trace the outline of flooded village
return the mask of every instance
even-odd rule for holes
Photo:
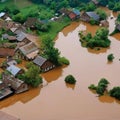
[[[91,17],[96,20],[100,17],[93,12],[85,12],[81,13],[79,10],[68,11],[65,9],[61,9],[60,13],[68,16],[71,20],[71,24],[66,27],[61,31],[60,31],[55,39],[55,47],[59,49],[61,56],[65,56],[71,63],[68,65],[56,66],[50,61],[41,55],[40,37],[26,32],[27,27],[34,27],[32,23],[37,20],[30,18],[23,25],[12,21],[10,17],[4,12],[0,13],[1,18],[0,21],[0,26],[1,30],[3,26],[11,32],[2,34],[2,39],[10,42],[7,42],[0,44],[0,58],[1,66],[0,70],[1,74],[0,89],[0,110],[1,108],[0,116],[9,116],[11,120],[40,120],[38,119],[48,120],[103,120],[107,119],[112,120],[119,120],[120,116],[119,114],[120,108],[120,101],[106,94],[102,96],[98,97],[94,92],[88,89],[88,86],[93,83],[96,85],[101,78],[106,78],[110,83],[108,90],[115,86],[120,86],[119,78],[120,64],[120,34],[119,32],[113,35],[109,35],[111,43],[110,47],[106,48],[102,48],[99,50],[82,47],[79,40],[80,38],[78,34],[81,30],[82,31],[90,32],[93,36],[99,27],[103,26],[109,28],[109,34],[110,34],[117,28],[120,32],[119,25],[115,23],[119,12],[114,12],[105,7],[100,7],[106,12],[108,16],[106,21],[101,21],[99,25],[91,25],[89,21]],[[36,88],[32,88],[22,80],[17,77],[18,76],[27,70],[26,63],[31,62],[42,70],[41,76],[44,81]],[[75,85],[65,83],[64,78],[69,74],[73,74],[77,81]],[[115,57],[113,62],[107,62],[107,56],[111,53],[113,53]],[[19,63],[17,60],[19,59],[23,61]]]

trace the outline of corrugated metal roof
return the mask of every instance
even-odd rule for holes
[[[99,15],[94,12],[86,12],[87,15],[97,21],[100,19]]]
[[[1,12],[0,14],[0,18],[4,16],[5,14],[5,12]]]
[[[39,49],[37,47],[33,42],[31,42],[19,48],[24,55],[26,55]]]
[[[80,15],[80,11],[76,9],[73,10],[74,14],[79,15]]]
[[[42,66],[47,59],[40,56],[38,56],[32,61],[39,66]]]
[[[16,76],[21,69],[14,65],[10,65],[7,69],[12,75]]]

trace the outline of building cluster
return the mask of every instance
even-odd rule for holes
[[[26,30],[28,27],[33,28],[36,21],[36,19],[32,18],[28,18],[28,19],[24,24],[23,26],[22,24],[12,21],[12,20],[7,13],[3,12],[1,12],[0,15],[0,31],[2,31],[1,38],[0,38],[2,43],[0,45],[0,57],[5,58],[6,58],[5,63],[5,64],[2,63],[1,67],[6,71],[7,71],[11,74],[2,73],[2,78],[0,81],[0,99],[2,99],[14,93],[20,93],[25,91],[28,90],[28,86],[23,81],[18,79],[17,76],[18,75],[24,72],[23,71],[23,70],[17,66],[17,62],[14,60],[18,59],[31,61],[40,68],[42,72],[46,72],[54,68],[55,68],[55,66],[52,62],[45,58],[41,56],[40,55],[40,49],[36,44],[35,42],[31,41],[30,37],[27,36]],[[9,42],[5,43],[7,42],[3,42],[7,40]]]

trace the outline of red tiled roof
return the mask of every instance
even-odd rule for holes
[[[72,11],[69,15],[70,19],[74,19],[76,16]]]

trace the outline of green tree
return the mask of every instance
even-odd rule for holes
[[[100,20],[104,20],[107,19],[107,15],[105,11],[99,8],[97,10],[96,8],[96,13],[100,16]]]
[[[38,87],[42,82],[42,77],[39,75],[40,71],[39,67],[38,67],[34,65],[30,66],[32,67],[29,67],[28,71],[26,71],[24,75],[22,76],[24,76],[24,80],[25,82],[33,87]]]
[[[65,82],[71,84],[75,84],[76,82],[76,80],[73,75],[69,75],[65,77]]]
[[[43,48],[44,50],[43,49],[44,55],[44,57],[45,55],[47,59],[48,59],[56,65],[59,65],[59,61],[60,53],[58,49],[54,47],[55,42],[54,44],[54,42],[50,37],[46,36],[42,41]]]
[[[120,100],[120,87],[112,87],[114,88],[109,91],[109,95],[112,97],[114,97],[119,100]]]
[[[114,55],[112,53],[107,56],[108,61],[112,62],[114,58]]]

